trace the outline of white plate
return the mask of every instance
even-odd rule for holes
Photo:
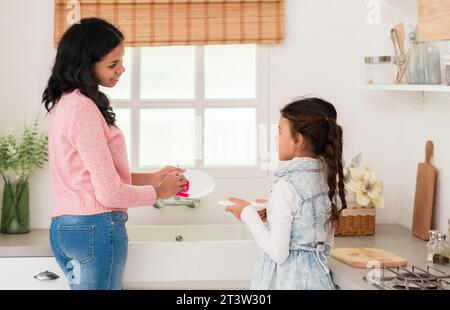
[[[249,201],[250,205],[255,208],[255,209],[259,211],[259,210],[263,210],[267,208],[267,203],[260,203],[253,201]],[[230,206],[235,204],[234,202],[228,201],[218,201],[219,204],[226,207],[226,206]]]
[[[195,199],[199,199],[204,197],[208,195],[214,191],[215,187],[215,182],[213,178],[208,174],[202,171],[193,169],[187,169],[183,174],[189,182],[189,189],[188,191],[189,197],[186,198]]]
[[[253,207],[258,210],[262,210],[267,209],[267,203],[259,203],[255,201],[252,201],[250,202]]]

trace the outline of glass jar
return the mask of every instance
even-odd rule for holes
[[[450,260],[450,218],[448,221],[448,231],[446,240],[447,246],[447,256]]]
[[[419,43],[417,40],[417,35],[414,31],[409,34],[410,44],[407,59],[407,80],[409,84],[425,84],[426,79],[425,70],[426,72],[425,55],[424,44]]]
[[[435,245],[433,248],[433,253],[434,251],[433,258],[433,263],[437,264],[441,264],[443,265],[449,263],[449,259],[446,255],[445,250],[446,252],[445,235],[438,233],[437,236],[437,240]]]
[[[425,68],[425,84],[441,84],[442,81],[441,76],[441,64],[440,60],[441,58],[440,54],[440,50],[437,42],[428,42],[424,44]]]
[[[3,201],[1,213],[0,228],[0,232],[4,234],[22,234],[30,232],[29,209],[29,187],[28,180],[17,176],[14,177],[7,178],[3,190]]]
[[[448,259],[449,262],[450,260],[450,244],[449,242],[450,236],[449,234],[445,236],[446,238],[445,237],[446,242],[444,242],[444,251],[443,255]]]
[[[447,86],[448,84],[450,87],[450,54],[448,54],[443,56],[444,63],[444,67]]]
[[[429,262],[433,262],[433,254],[434,256],[433,249],[434,245],[435,247],[436,239],[436,235],[437,231],[435,230],[430,230],[429,233],[429,241],[427,244],[427,261]]]
[[[392,61],[392,56],[377,56],[375,57],[365,57],[366,71],[366,84],[392,84],[395,80],[395,67]]]

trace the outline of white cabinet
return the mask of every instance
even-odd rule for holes
[[[54,257],[9,257],[7,258],[0,258],[0,290],[68,290],[69,288],[68,283],[61,269],[57,263]],[[57,278],[53,279],[55,274]]]

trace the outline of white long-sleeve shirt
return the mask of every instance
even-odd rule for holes
[[[269,201],[268,209],[270,209],[270,223],[271,227],[270,231],[263,222],[255,209],[251,206],[247,206],[241,213],[241,220],[246,223],[260,248],[264,250],[269,256],[274,261],[278,264],[284,263],[289,255],[289,249],[292,223],[295,215],[298,210],[298,199],[297,194],[292,186],[285,179],[280,179],[274,186],[272,190],[272,194]]]

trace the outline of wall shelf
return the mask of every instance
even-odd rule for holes
[[[422,85],[400,84],[372,84],[370,85],[362,85],[361,89],[367,90],[388,91],[411,92],[433,92],[450,93],[450,86],[444,84],[436,85]]]

